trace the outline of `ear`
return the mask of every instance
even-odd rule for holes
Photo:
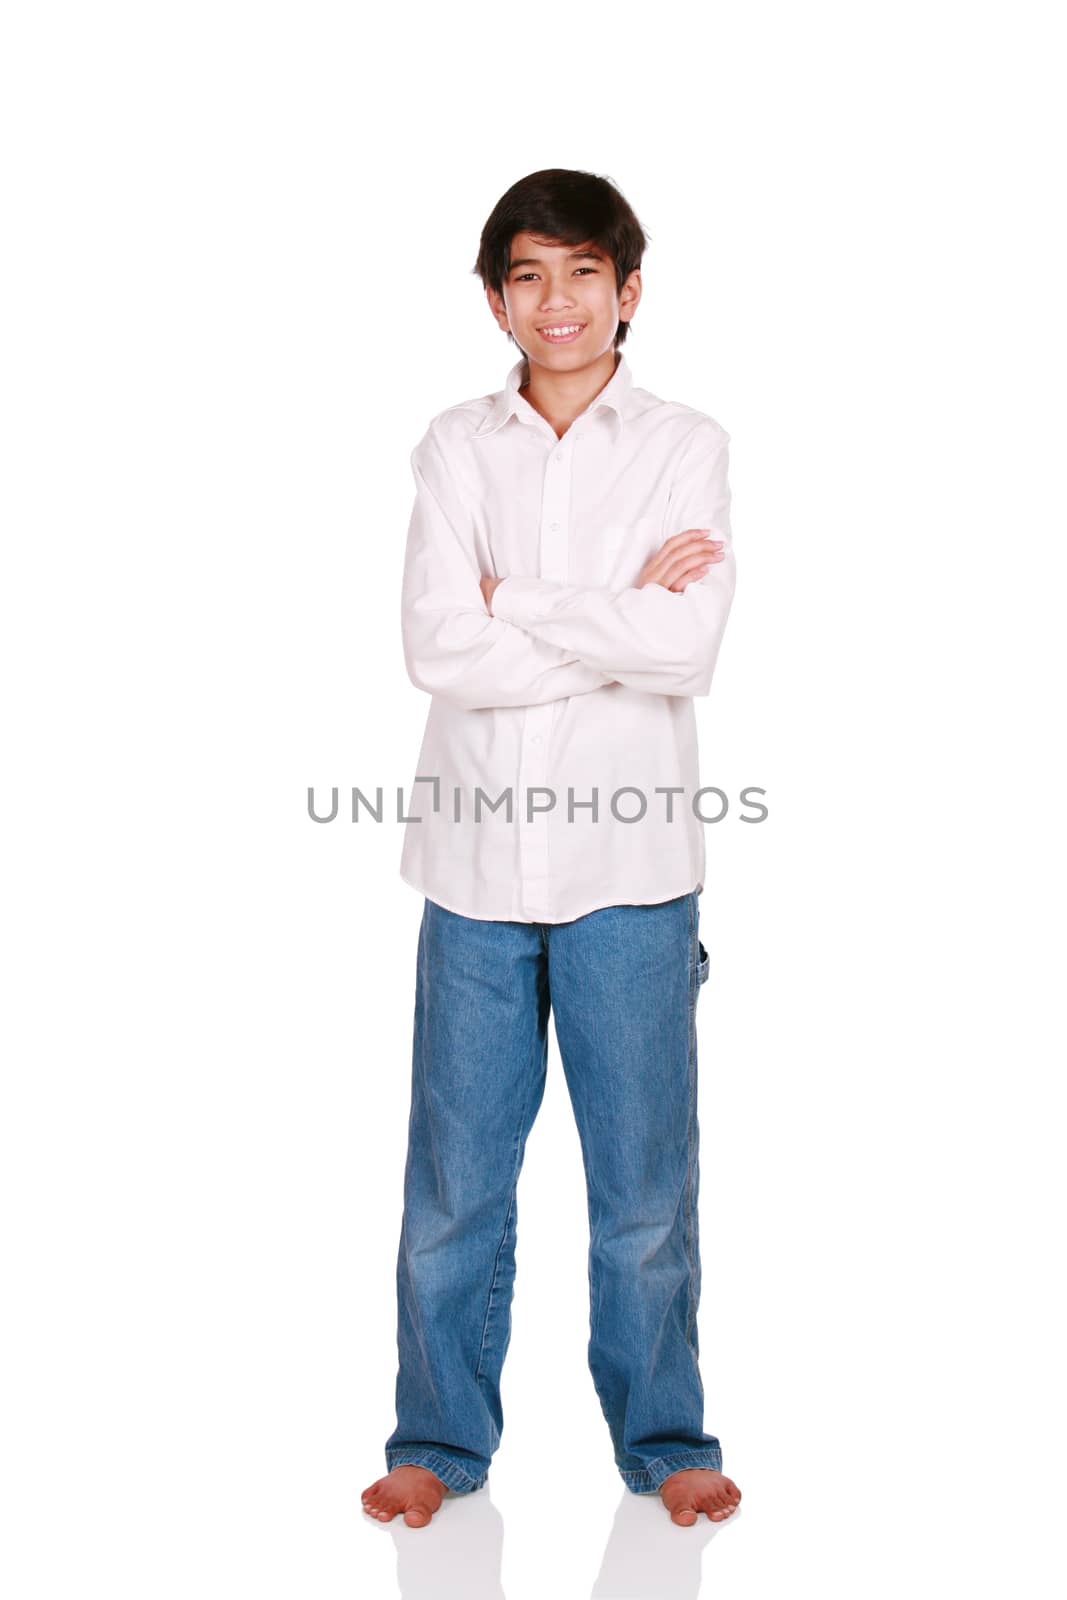
[[[500,329],[506,332],[510,332],[510,324],[506,307],[503,298],[498,291],[487,285],[485,292],[489,306]]]
[[[634,269],[628,276],[619,294],[620,321],[630,321],[641,299],[642,287],[640,269]]]

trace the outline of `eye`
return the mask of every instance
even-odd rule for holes
[[[514,281],[517,282],[522,282],[537,275],[531,271],[517,276]],[[596,267],[583,266],[575,270],[579,272],[590,272],[596,274],[598,270]]]

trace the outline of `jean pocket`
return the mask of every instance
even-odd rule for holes
[[[698,953],[695,960],[690,962],[690,977],[689,988],[691,1009],[694,1013],[702,986],[708,979],[710,967],[709,954],[702,942],[697,939]]]

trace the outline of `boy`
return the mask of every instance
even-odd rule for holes
[[[460,1495],[482,1487],[503,1427],[499,1382],[510,1337],[518,1181],[527,1137],[544,1095],[550,1009],[581,1141],[589,1198],[590,1366],[624,1483],[636,1493],[660,1493],[676,1524],[729,1517],[741,1494],[722,1472],[719,1440],[704,1432],[696,1317],[699,1298],[696,1004],[709,961],[697,929],[705,866],[693,697],[707,694],[734,591],[725,431],[708,416],[635,387],[621,348],[640,298],[644,230],[613,183],[592,174],[551,168],[522,179],[501,198],[484,227],[476,266],[497,322],[523,354],[501,391],[436,415],[411,457],[417,492],[403,572],[402,627],[407,672],[431,699],[399,871],[425,897],[418,947],[411,1109],[398,1266],[397,1426],[384,1446],[388,1472],[362,1495],[369,1516],[426,1526],[448,1489]]]

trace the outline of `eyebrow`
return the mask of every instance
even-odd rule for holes
[[[593,250],[576,250],[569,253],[567,260],[588,259],[603,262],[605,258],[600,252]],[[539,258],[520,258],[509,262],[509,273],[520,267],[539,266],[543,264]]]

